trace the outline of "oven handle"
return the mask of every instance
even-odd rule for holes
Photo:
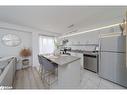
[[[97,58],[97,56],[95,55],[84,54],[84,57],[88,57]]]

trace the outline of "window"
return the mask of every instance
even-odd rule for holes
[[[52,37],[40,36],[39,39],[39,53],[42,54],[52,54],[54,52],[55,48],[54,42],[54,38]]]

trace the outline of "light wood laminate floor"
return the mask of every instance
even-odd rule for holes
[[[29,68],[17,71],[16,74],[16,75],[14,83],[14,89],[45,89],[45,87],[41,79],[40,78],[38,71],[36,69],[32,67]],[[84,69],[82,67],[81,71],[81,75],[82,81],[80,85],[79,89],[125,89],[125,88],[121,86],[111,82],[103,79],[98,76],[98,74],[92,72]],[[55,89],[55,85],[54,83],[54,88],[51,89]],[[56,84],[56,88],[57,90],[57,86]]]
[[[40,78],[39,74],[35,68],[29,67],[31,68],[28,68],[21,70],[16,71],[16,75],[14,83],[14,89],[44,89],[44,86],[41,79]]]

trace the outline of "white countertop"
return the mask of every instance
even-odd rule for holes
[[[59,65],[63,65],[68,64],[80,59],[81,58],[73,56],[67,55],[61,55],[57,56],[45,56],[46,58]]]

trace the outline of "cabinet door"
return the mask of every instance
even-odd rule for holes
[[[124,53],[119,53],[118,56],[116,65],[115,74],[115,80],[117,83],[127,87],[127,74],[126,61],[126,54]]]
[[[108,80],[113,81],[114,81],[114,77],[115,67],[114,69],[115,65],[115,64],[117,60],[117,54],[116,53],[104,52],[103,53],[99,53],[101,54],[99,64],[99,73],[100,77],[102,77]]]
[[[80,59],[81,68],[82,66],[83,68],[83,63],[84,59],[83,58],[83,54],[81,53],[77,53],[77,57],[81,58]]]

